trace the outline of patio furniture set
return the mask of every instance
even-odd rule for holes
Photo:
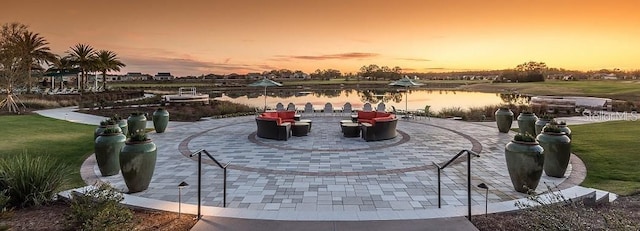
[[[341,129],[344,137],[361,137],[366,141],[375,141],[391,139],[397,137],[396,126],[398,120],[394,114],[385,112],[367,111],[358,111],[357,114],[353,114],[350,120],[344,120],[340,121]],[[260,114],[256,117],[257,129],[256,135],[261,138],[280,140],[287,140],[292,136],[306,136],[311,130],[312,121],[308,119],[300,119],[300,116],[294,111],[278,111],[274,112],[265,112]]]

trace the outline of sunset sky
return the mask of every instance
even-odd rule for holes
[[[421,0],[329,0],[315,1],[293,0],[192,0],[188,1],[140,0],[135,1],[28,0],[24,1],[6,1],[0,4],[0,23],[21,22],[46,38],[54,52],[61,55],[76,43],[87,43],[98,49],[105,49],[115,51],[127,66],[122,72],[141,72],[146,73],[169,72],[179,76],[213,73],[220,74],[256,72],[282,68],[312,72],[317,69],[333,68],[345,72],[357,72],[362,65],[400,66],[407,72],[432,72],[512,68],[527,61],[542,61],[553,67],[581,70],[613,69],[632,70],[640,69],[640,4],[635,0],[614,0],[602,1],[582,0],[500,1],[455,0],[449,1]]]

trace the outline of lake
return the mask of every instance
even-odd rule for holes
[[[443,108],[458,107],[465,109],[472,107],[481,107],[489,105],[496,105],[506,103],[517,104],[528,104],[530,97],[516,94],[506,93],[489,93],[449,90],[413,90],[409,89],[407,98],[404,91],[363,90],[334,90],[312,91],[286,91],[275,88],[268,88],[266,102],[268,108],[275,108],[277,103],[282,103],[285,107],[290,103],[296,104],[297,109],[302,110],[307,102],[313,104],[315,109],[322,109],[327,102],[331,103],[335,108],[341,108],[346,102],[350,102],[355,109],[360,109],[364,103],[369,102],[374,109],[378,103],[384,102],[388,111],[392,111],[392,106],[399,110],[405,110],[405,102],[409,111],[414,111],[418,109],[424,109],[426,105],[431,105],[430,110],[435,112],[439,111]],[[242,93],[225,93],[214,99],[224,100],[261,108],[265,105],[264,93],[263,89],[256,89],[256,92]]]

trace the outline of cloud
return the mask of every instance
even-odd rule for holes
[[[209,62],[186,58],[142,57],[123,57],[122,61],[128,65],[121,72],[140,72],[154,74],[157,72],[170,72],[176,76],[196,75],[212,73],[220,73],[224,74],[233,73],[261,72],[265,70],[271,70],[276,68],[268,65],[259,65],[236,63],[229,63],[230,59],[225,59],[221,62]]]
[[[312,60],[321,60],[342,59],[340,60],[349,59],[360,59],[371,58],[379,56],[379,54],[375,53],[350,52],[350,53],[329,54],[325,55],[317,55],[313,56],[313,55],[290,56],[276,56],[275,60],[276,59],[278,59],[282,61],[285,60],[293,59]]]
[[[412,61],[421,62],[428,62],[433,61],[429,59],[417,58],[398,58],[398,60]]]

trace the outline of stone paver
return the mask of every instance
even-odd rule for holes
[[[345,118],[337,116],[313,117],[313,128],[307,137],[292,137],[287,141],[266,140],[255,136],[256,125],[253,116],[210,120],[170,127],[166,133],[159,134],[153,133],[149,134],[158,147],[158,157],[155,172],[149,189],[131,195],[166,201],[178,201],[177,185],[184,180],[191,185],[182,190],[182,201],[189,204],[197,204],[197,159],[187,157],[190,153],[202,149],[208,150],[220,163],[230,163],[228,170],[227,207],[259,211],[325,212],[351,211],[358,213],[376,212],[392,217],[398,214],[393,212],[424,211],[437,208],[437,171],[432,162],[444,163],[461,150],[466,149],[477,151],[482,157],[472,159],[472,186],[483,182],[489,185],[488,199],[490,204],[526,197],[512,189],[504,158],[504,146],[514,135],[498,133],[495,128],[481,124],[433,118],[429,120],[400,120],[397,127],[399,134],[395,139],[378,142],[366,142],[360,138],[344,138],[340,132],[339,121]],[[453,164],[442,172],[442,207],[462,207],[467,205],[466,176],[467,161],[460,161]],[[222,206],[222,170],[208,161],[203,164],[202,203],[206,206]],[[472,205],[476,206],[485,204],[485,190],[472,187]],[[126,187],[120,174],[109,177],[98,177],[100,181],[108,182],[126,192]],[[542,182],[559,185],[564,179],[543,176]],[[93,174],[100,175],[97,166],[93,166]],[[538,192],[546,188],[541,183]]]

